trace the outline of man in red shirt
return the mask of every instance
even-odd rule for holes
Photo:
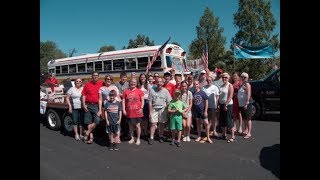
[[[50,72],[47,79],[46,78],[45,82],[51,89],[53,93],[54,89],[54,86],[55,88],[58,84],[58,82],[56,78],[52,76],[54,75]]]
[[[104,81],[99,80],[99,73],[97,72],[93,72],[92,75],[92,80],[86,83],[83,89],[82,94],[82,103],[84,111],[84,123],[88,125],[88,129],[85,134],[84,139],[88,144],[92,144],[93,142],[93,136],[92,132],[100,122],[101,113],[97,113],[99,112],[99,104],[98,106],[99,99],[99,90],[101,86],[102,88],[103,82]],[[89,134],[90,135],[90,139],[88,141],[88,139]]]
[[[164,81],[165,79],[163,87],[167,89],[168,90],[170,95],[171,95],[171,99],[172,98],[174,93],[175,87],[176,86],[168,81],[170,81],[171,73],[169,72],[165,72],[164,75]]]

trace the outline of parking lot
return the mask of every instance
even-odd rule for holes
[[[252,138],[247,140],[240,136],[236,136],[236,141],[232,143],[228,143],[223,140],[214,140],[213,144],[190,142],[182,142],[182,147],[170,146],[168,142],[160,143],[156,141],[153,145],[149,145],[143,140],[140,146],[135,145],[131,145],[123,141],[119,146],[119,151],[109,151],[107,147],[107,138],[102,138],[96,139],[94,144],[88,145],[81,141],[75,141],[73,137],[63,135],[58,131],[54,131],[49,129],[40,122],[40,179],[45,180],[73,179],[77,180],[86,179],[163,179],[188,179],[192,180],[197,179],[242,179],[247,180],[276,179],[280,179],[280,122],[276,121],[261,121],[255,120],[253,123]],[[191,136],[195,138],[196,134]]]

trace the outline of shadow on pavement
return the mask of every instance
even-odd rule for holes
[[[260,155],[259,157],[261,166],[270,171],[277,177],[280,179],[280,144],[276,144],[274,145],[269,147],[265,147],[261,150]]]

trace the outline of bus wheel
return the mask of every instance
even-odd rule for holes
[[[261,117],[261,108],[258,102],[254,102],[252,106],[252,119],[259,120]]]
[[[73,131],[73,121],[71,115],[71,113],[70,115],[68,112],[64,113],[62,120],[63,118],[63,127],[64,133],[67,133],[68,135],[72,135]]]
[[[56,111],[55,111],[51,109],[49,111],[48,109],[47,116],[47,125],[49,129],[55,130],[59,130],[61,127],[61,120],[59,116]]]

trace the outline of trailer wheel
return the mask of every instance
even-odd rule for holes
[[[47,125],[49,129],[55,130],[59,130],[61,127],[61,120],[57,112],[51,109],[49,111],[48,109],[47,116]]]
[[[63,128],[64,132],[68,134],[68,135],[72,135],[73,131],[73,122],[71,114],[70,115],[67,111],[66,113],[64,113],[62,120],[63,118]]]

